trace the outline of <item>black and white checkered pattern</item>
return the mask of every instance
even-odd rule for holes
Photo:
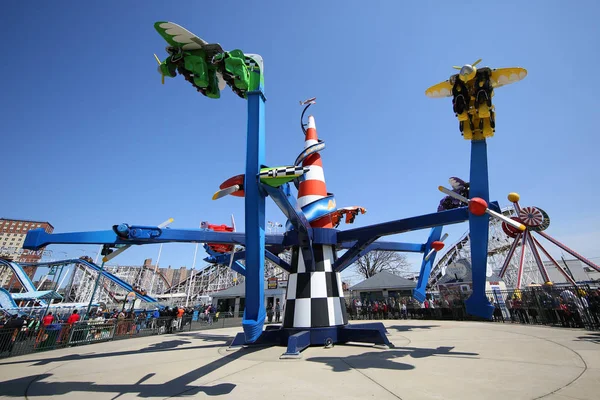
[[[301,166],[286,166],[288,167],[273,168],[263,172],[260,172],[259,175],[261,177],[270,177],[274,178],[284,176],[294,176],[306,172],[308,172],[309,168]]]
[[[297,246],[292,249],[292,270],[288,279],[287,296],[283,324],[283,328],[306,328],[329,327],[346,325],[348,321],[340,273],[333,272],[332,265],[336,258],[336,253],[331,246],[314,245],[313,250],[315,258],[315,271],[307,273],[301,250]]]

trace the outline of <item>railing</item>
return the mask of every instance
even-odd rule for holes
[[[195,322],[191,315],[185,315],[181,318],[171,317],[127,319],[90,320],[78,322],[73,324],[62,323],[52,324],[31,329],[24,326],[20,328],[0,328],[0,358],[27,354],[37,352],[114,340],[119,340],[145,336],[230,327],[241,327],[241,318],[235,318],[229,315],[222,315],[218,313],[207,318],[199,318]]]
[[[584,285],[580,286],[534,287],[518,290],[496,290],[487,292],[487,296],[495,307],[491,321],[539,325],[557,326],[595,330],[600,329],[600,290]],[[399,319],[403,318],[422,319],[478,320],[466,313],[465,301],[470,294],[457,290],[443,290],[433,299],[433,307],[424,308],[424,305],[411,298],[403,298],[393,299],[387,298],[361,303],[357,308],[352,299],[346,308],[351,319]],[[386,303],[385,312],[381,308],[382,302]],[[407,306],[404,311],[401,306],[403,302]],[[374,301],[378,301],[378,308],[374,307]]]
[[[85,345],[105,341],[125,339],[136,337],[174,333],[194,330],[241,326],[241,320],[237,318],[219,318],[214,315],[211,321],[192,321],[192,315],[185,315],[181,318],[170,317],[128,319],[90,320],[78,322],[73,324],[61,323],[40,326],[31,329],[25,326],[18,328],[0,328],[0,358],[74,346]]]

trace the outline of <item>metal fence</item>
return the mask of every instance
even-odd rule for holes
[[[73,324],[61,323],[44,326],[28,327],[32,324],[25,324],[19,328],[0,328],[0,358],[26,354],[30,353],[107,341],[196,330],[241,326],[241,318],[220,318],[216,315],[209,319],[202,319],[194,321],[191,315],[185,315],[181,318],[169,317],[128,319],[90,320],[78,322]]]
[[[198,330],[241,326],[241,318],[233,317],[232,313],[218,313],[207,315],[198,314],[198,319],[194,320],[193,316],[187,314],[180,318],[170,317],[123,319],[97,319],[84,321],[72,324],[62,323],[43,326],[38,324],[9,321],[0,330],[0,358],[36,352],[113,340]],[[558,326],[596,330],[600,329],[600,290],[586,286],[546,286],[515,290],[494,290],[486,294],[494,306],[492,321],[503,323],[514,323]],[[351,299],[347,305],[349,314],[352,319],[427,319],[472,320],[476,319],[466,313],[465,302],[470,293],[457,290],[447,289],[427,296],[431,305],[425,309],[424,305],[409,297],[384,298],[372,301],[366,300],[356,303],[361,299]]]
[[[543,286],[516,290],[495,290],[485,293],[495,309],[491,321],[568,327],[595,330],[600,329],[600,289],[585,286]],[[353,319],[429,319],[474,320],[480,319],[467,314],[465,301],[471,294],[458,289],[443,289],[438,293],[428,295],[429,307],[409,297],[384,298],[376,300],[351,299],[347,305],[349,315]]]

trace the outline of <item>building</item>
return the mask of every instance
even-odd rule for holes
[[[166,268],[159,268],[157,272],[160,272],[170,287],[171,286],[175,286],[187,280],[191,273],[191,268],[189,269],[184,266],[178,269],[174,269],[169,266]],[[155,270],[156,266],[152,264],[152,259],[145,259],[143,267],[148,269]]]
[[[577,259],[571,259],[557,258],[556,261],[572,278],[572,279],[581,284],[596,284],[600,283],[600,273]],[[555,283],[566,283],[567,281],[551,261],[544,261],[544,265],[549,275],[551,281]],[[589,260],[593,262],[596,260]]]
[[[380,300],[384,300],[390,297],[411,297],[413,289],[416,287],[416,282],[404,278],[385,271],[382,271],[367,279],[349,288],[352,298],[359,298],[363,301],[368,300],[373,301]]]
[[[159,268],[160,271],[165,277],[170,286],[174,286],[179,284],[187,279],[190,271],[185,266],[178,269],[174,269],[169,266],[166,268]]]
[[[52,233],[54,228],[49,222],[15,219],[0,218],[0,257],[13,261],[21,263],[32,263],[37,262],[41,259],[44,250],[43,248],[36,251],[24,250],[22,247],[28,231],[35,229],[43,229],[48,233]],[[5,269],[0,270],[0,287],[10,288],[12,290],[17,290],[21,289],[21,285],[16,278],[13,277],[12,271]],[[25,272],[32,278],[35,275],[36,267],[24,267]]]
[[[211,294],[214,304],[219,312],[227,312],[231,311],[235,316],[241,316],[245,306],[245,285],[243,283]],[[285,281],[271,278],[265,281],[264,286],[264,303],[266,307],[276,304],[277,300],[281,305],[282,312],[281,317],[283,319],[283,311],[287,287],[287,280]]]

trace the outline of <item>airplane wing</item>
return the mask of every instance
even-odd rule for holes
[[[462,179],[455,177],[451,177],[450,179],[449,177],[449,182],[454,190],[457,190],[461,188],[466,186],[466,184]]]
[[[427,97],[434,98],[439,98],[448,97],[452,95],[452,86],[448,80],[437,84],[427,89],[425,93]]]
[[[523,68],[517,67],[510,68],[493,69],[491,77],[492,86],[495,88],[499,87],[522,80],[527,76],[527,70]]]
[[[158,33],[173,47],[180,47],[186,50],[197,50],[208,44],[207,42],[180,26],[171,22],[166,22],[163,21],[154,23],[154,26]]]

